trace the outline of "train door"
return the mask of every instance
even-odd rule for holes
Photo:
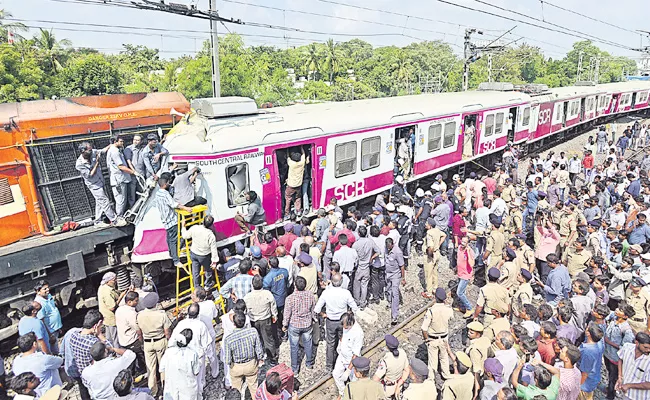
[[[395,165],[398,169],[400,174],[405,178],[407,178],[412,175],[413,171],[414,158],[415,154],[416,131],[417,127],[415,124],[407,126],[396,128],[394,134],[395,142]]]
[[[518,124],[517,117],[518,119],[518,107],[512,107],[514,108],[510,108],[509,112],[508,121],[507,119],[508,129],[507,138],[508,142],[514,142],[515,135],[515,131]]]
[[[567,116],[569,108],[569,102],[567,101],[563,103],[562,125],[562,127],[566,127]]]
[[[632,108],[634,108],[636,104],[636,98],[637,94],[636,92],[632,94],[631,107]]]
[[[608,109],[609,113],[613,113],[617,111],[617,106],[619,102],[619,97],[622,95],[618,94],[613,94],[611,100],[610,105]]]
[[[312,204],[313,194],[313,187],[312,183],[313,171],[313,162],[312,145],[304,145],[302,146],[294,146],[275,150],[275,156],[277,164],[279,179],[278,183],[281,200],[282,214],[284,219],[293,219],[309,211]],[[303,158],[305,163],[302,177],[298,176],[289,176],[289,159],[299,163]],[[296,182],[302,182],[300,186],[287,189],[287,183]],[[286,201],[288,197],[291,204],[287,207]]]
[[[479,138],[478,131],[477,120],[478,122],[478,114],[469,114],[464,117],[463,139],[463,143],[462,158],[470,158],[475,155],[475,151],[477,147],[477,142]]]
[[[584,121],[585,120],[586,102],[586,98],[582,98],[581,101],[580,112],[579,117],[580,115],[580,121]]]

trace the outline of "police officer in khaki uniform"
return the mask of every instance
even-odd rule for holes
[[[527,236],[524,233],[515,235],[515,238],[518,239],[520,246],[518,251],[516,251],[518,260],[521,257],[520,267],[526,269],[531,272],[531,273],[535,271],[536,262],[534,250],[526,243]]]
[[[440,248],[446,239],[447,235],[435,226],[435,223],[432,218],[428,218],[425,224],[427,231],[425,239],[425,245],[427,257],[424,266],[424,271],[426,287],[426,291],[422,293],[422,296],[430,299],[433,298],[433,294],[438,286],[438,263],[441,257]]]
[[[635,276],[629,284],[629,290],[626,296],[626,302],[633,307],[635,311],[635,315],[627,320],[635,333],[650,330],[650,322],[648,317],[650,316],[650,294],[642,288],[647,284],[642,278]]]
[[[493,321],[485,328],[484,332],[484,336],[494,342],[498,333],[502,331],[510,331],[511,326],[506,314],[502,313],[493,308],[492,313],[494,317]],[[495,347],[492,348],[496,351]]]
[[[563,254],[569,249],[573,242],[577,237],[577,219],[574,212],[576,207],[572,204],[570,204],[564,208],[564,213],[560,220],[559,226],[560,242],[560,249]]]
[[[160,310],[156,309],[159,297],[155,291],[142,298],[142,304],[145,308],[136,315],[137,323],[142,332],[144,344],[145,361],[148,373],[148,386],[151,391],[152,396],[156,398],[160,392],[158,382],[159,369],[160,361],[167,347],[168,341],[171,335],[171,321],[164,310]],[[161,381],[165,379],[162,375]]]
[[[410,373],[409,375],[411,382],[407,389],[402,394],[401,400],[411,400],[436,399],[438,394],[435,379],[428,379],[429,373],[428,366],[422,361],[416,358],[413,358],[410,363]]]
[[[381,384],[369,378],[370,366],[370,360],[365,357],[355,357],[352,362],[354,372],[355,380],[347,384],[344,390],[343,400],[362,399],[386,399]]]
[[[586,240],[579,236],[573,243],[573,244],[564,254],[563,262],[567,267],[569,273],[572,279],[575,279],[578,273],[583,272],[587,267],[589,261],[592,257],[592,254],[587,250],[585,250]]]
[[[512,185],[512,180],[507,173],[503,171],[502,165],[501,167],[500,165],[496,167],[496,171],[494,175],[494,178],[497,182],[497,186],[504,188],[504,189],[509,186],[514,188]],[[506,200],[504,197],[504,201],[508,202],[512,200]],[[503,197],[503,190],[502,192],[502,199]],[[514,196],[510,198],[513,200]]]
[[[590,252],[594,256],[603,256],[603,251],[601,246],[601,242],[600,238],[602,234],[599,230],[601,224],[599,220],[593,220],[588,223],[587,230],[588,234],[587,237],[587,241],[586,250]]]
[[[505,235],[500,231],[501,225],[501,218],[493,214],[489,214],[489,220],[492,225],[492,229],[487,239],[486,248],[483,255],[483,261],[485,262],[488,269],[497,266],[502,259],[503,250],[505,247]]]
[[[451,307],[445,303],[447,297],[445,289],[441,288],[437,288],[435,294],[436,304],[429,308],[426,313],[421,327],[424,340],[427,344],[428,354],[429,376],[433,377],[438,366],[438,360],[440,360],[441,370],[441,375],[443,379],[448,379],[450,375],[449,368],[449,359],[447,350],[448,346],[449,321],[453,316],[453,311]]]
[[[510,298],[507,289],[506,289],[498,283],[500,276],[500,271],[496,268],[491,268],[488,272],[488,283],[480,289],[473,318],[477,320],[480,313],[484,310],[484,324],[487,325],[491,323],[494,319],[492,312],[493,308],[505,315],[509,311]]]
[[[409,374],[409,362],[405,351],[399,347],[399,343],[398,339],[391,335],[385,335],[385,340],[386,346],[389,350],[379,362],[378,368],[373,377],[373,380],[380,382],[383,386],[386,397],[390,398],[400,391],[401,386],[406,380]]]
[[[519,286],[513,296],[511,306],[513,322],[521,322],[521,319],[518,314],[522,311],[525,304],[532,304],[533,290],[530,282],[532,278],[532,274],[527,269],[523,268],[520,271],[518,276]]]
[[[455,372],[449,379],[444,382],[442,399],[471,400],[474,398],[474,374],[471,373],[472,363],[469,356],[463,352],[457,351],[455,354],[454,366]]]
[[[521,210],[521,206],[518,201],[513,201],[515,202],[508,203],[510,209],[508,214],[505,219],[505,232],[510,236],[522,233],[523,225],[523,215]]]
[[[518,286],[518,282],[517,278],[520,270],[521,269],[516,261],[516,253],[512,248],[508,247],[503,251],[504,260],[500,266],[500,275],[499,284],[503,287],[507,289],[510,293],[514,293]]]
[[[484,331],[484,325],[477,321],[472,321],[467,326],[468,332],[468,336],[470,340],[470,344],[465,351],[469,356],[473,366],[472,371],[477,377],[483,374],[483,368],[484,362],[488,357],[488,352],[491,345],[491,340],[483,335]]]
[[[509,205],[514,201],[517,199],[516,191],[513,182],[512,178],[509,177],[505,179],[505,184],[502,190],[501,198]]]

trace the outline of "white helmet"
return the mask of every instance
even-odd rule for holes
[[[423,189],[421,188],[417,188],[416,192],[415,193],[416,197],[423,197],[425,194]]]
[[[386,210],[390,212],[394,212],[395,210],[395,205],[391,202],[387,204],[386,205]]]
[[[404,180],[403,176],[399,175],[395,178],[395,180],[396,182],[402,184]]]
[[[397,210],[400,214],[401,213],[407,214],[409,211],[409,207],[405,205],[400,205]]]

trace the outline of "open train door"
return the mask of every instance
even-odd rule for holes
[[[478,120],[478,114],[465,114],[463,121],[463,143],[462,158],[465,159],[473,157],[476,153],[477,146],[477,142],[479,138],[477,122]]]
[[[297,215],[298,210],[301,214],[310,209],[312,204],[313,194],[312,175],[313,177],[313,162],[312,145],[308,145],[287,147],[275,150],[275,158],[277,162],[278,173],[280,178],[278,182],[281,201],[282,216],[286,219],[289,215],[293,220]],[[300,159],[304,153],[305,162],[302,185],[295,195],[292,196],[293,200],[293,206],[289,208],[289,214],[285,213],[286,208],[287,180],[289,172],[288,158],[292,157]],[[297,198],[300,198],[300,210],[295,208]]]

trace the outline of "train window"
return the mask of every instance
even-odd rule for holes
[[[562,119],[563,107],[563,103],[562,105],[561,103],[556,105],[556,113],[555,120],[557,121],[561,121]]]
[[[494,128],[495,118],[494,114],[492,114],[487,116],[486,120],[485,131],[485,136],[491,136],[494,132]]]
[[[530,107],[526,107],[523,112],[522,125],[524,127],[528,126],[530,121],[530,116],[531,112]]]
[[[248,167],[248,163],[241,163],[226,167],[226,174],[228,205],[230,208],[243,205],[247,203],[246,194],[250,189],[250,185]]]
[[[356,172],[357,145],[357,141],[346,142],[335,146],[335,177],[338,178],[352,174]]]
[[[504,113],[497,113],[496,116],[496,122],[494,131],[495,135],[501,134],[503,130],[504,117]]]
[[[456,122],[450,122],[445,124],[444,128],[444,132],[443,147],[447,148],[453,146],[455,142],[456,132]]]
[[[380,163],[381,143],[381,138],[378,136],[370,138],[363,139],[361,145],[361,170],[363,171],[377,167]]]
[[[432,152],[441,149],[442,133],[442,124],[436,124],[434,125],[430,125],[428,132],[428,152]]]

